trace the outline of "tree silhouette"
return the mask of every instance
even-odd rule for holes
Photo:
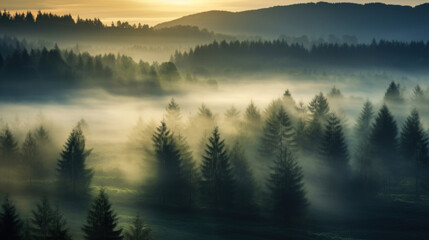
[[[303,179],[303,172],[301,168],[297,163],[292,153],[283,146],[276,160],[274,160],[274,164],[271,169],[271,173],[268,179],[268,188],[270,192],[269,197],[270,205],[275,215],[285,220],[289,220],[291,218],[298,217],[302,215],[308,203],[305,195]]]
[[[22,145],[22,158],[24,165],[27,169],[26,173],[27,173],[28,180],[31,182],[33,174],[33,172],[37,167],[39,163],[37,162],[39,158],[38,153],[39,155],[39,151],[37,146],[36,141],[31,132],[29,132],[26,137]]]
[[[71,240],[71,237],[68,231],[67,225],[65,220],[63,216],[58,207],[57,205],[56,207],[52,212],[52,221],[51,226],[49,230],[49,235],[50,235],[49,239],[62,240]]]
[[[384,182],[383,186],[385,191],[389,190],[391,184],[393,171],[397,169],[398,139],[397,141],[398,131],[397,126],[395,121],[387,106],[383,105],[379,111],[372,128],[370,136],[370,141],[372,149],[373,156],[377,166],[377,171],[380,175],[382,181]]]
[[[114,240],[122,240],[122,229],[118,227],[118,219],[112,208],[111,204],[107,195],[102,188],[96,198],[92,202],[90,210],[88,212],[86,223],[82,228],[85,240],[103,240],[107,239]]]
[[[51,234],[50,232],[52,229],[53,215],[53,211],[47,198],[45,196],[41,201],[41,202],[36,205],[36,210],[32,211],[33,216],[31,220],[32,226],[32,230],[33,236],[35,240],[46,240],[50,239]]]
[[[6,196],[1,208],[0,217],[0,236],[1,238],[7,240],[19,240],[21,239],[22,221],[20,220],[15,207],[13,203],[9,200],[8,196]]]
[[[86,160],[92,150],[85,150],[85,138],[80,127],[78,126],[73,129],[66,142],[57,163],[58,181],[58,186],[61,193],[68,197],[71,197],[75,199],[86,199],[89,195],[89,188],[93,175],[93,170],[86,167]]]
[[[12,167],[16,165],[18,156],[18,144],[9,128],[5,128],[0,136],[0,150],[1,158],[6,167],[7,171],[7,175],[8,182],[10,179],[10,174]]]
[[[232,168],[232,172],[235,182],[235,206],[240,209],[247,210],[253,208],[255,205],[255,190],[256,184],[251,170],[243,148],[240,143],[236,141],[233,146],[230,152],[230,156],[229,156]]]
[[[139,215],[133,219],[132,224],[129,229],[125,232],[124,236],[125,240],[150,240],[154,239],[152,235],[152,229],[145,225]]]
[[[400,85],[395,83],[396,82],[392,81],[387,89],[385,94],[384,99],[386,102],[397,103],[402,103],[404,100],[400,91]]]
[[[225,149],[225,145],[224,140],[221,140],[218,128],[216,126],[209,138],[209,142],[206,147],[201,167],[202,177],[201,194],[202,192],[203,201],[209,208],[220,209],[224,209],[232,207],[233,201],[233,197],[234,182],[231,168],[228,155]]]
[[[158,204],[165,205],[179,205],[183,204],[185,197],[184,189],[185,185],[185,179],[183,175],[182,162],[180,151],[175,141],[173,136],[168,129],[166,123],[161,121],[161,125],[156,130],[152,138],[155,151],[155,157],[157,166],[157,174],[154,187],[155,194],[158,200]]]
[[[308,105],[308,109],[310,113],[310,121],[307,128],[307,132],[308,140],[306,148],[311,152],[315,152],[318,147],[320,143],[323,130],[323,126],[326,120],[326,116],[329,111],[329,107],[327,99],[324,97],[323,93],[320,93],[314,97]]]
[[[400,137],[400,141],[401,149],[403,157],[403,164],[400,164],[404,167],[403,169],[407,170],[411,173],[414,178],[415,182],[415,196],[417,200],[419,198],[421,181],[421,169],[424,169],[429,160],[428,145],[428,138],[421,124],[419,115],[416,109],[413,109],[410,115],[406,120],[402,128]]]
[[[172,132],[180,131],[182,127],[181,123],[182,115],[181,117],[180,107],[176,102],[174,98],[172,98],[166,108],[166,119],[165,121],[167,125],[168,126],[174,131]]]

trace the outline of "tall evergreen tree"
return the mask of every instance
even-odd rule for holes
[[[185,180],[182,167],[180,151],[175,141],[173,136],[168,129],[166,124],[162,121],[161,125],[157,128],[155,133],[152,138],[154,144],[157,173],[154,189],[158,204],[165,205],[173,205],[182,204],[184,201],[184,190]]]
[[[154,239],[152,235],[152,229],[145,225],[142,220],[141,217],[137,216],[133,220],[132,224],[129,229],[129,230],[124,233],[125,240],[152,240]]]
[[[355,135],[357,139],[358,144],[362,142],[363,141],[367,142],[368,141],[371,130],[371,125],[374,117],[374,113],[373,106],[371,102],[367,100],[364,104],[364,105],[358,118],[357,123],[355,129]]]
[[[415,103],[423,103],[425,99],[425,95],[424,92],[420,86],[421,85],[415,85],[417,86],[413,89],[412,98]]]
[[[405,168],[402,169],[408,170],[411,174],[415,181],[415,194],[416,198],[419,198],[420,190],[421,173],[421,169],[425,168],[429,160],[428,145],[428,138],[421,124],[419,115],[416,109],[413,109],[410,116],[406,120],[402,128],[400,139],[401,149],[404,161],[401,165]]]
[[[32,230],[33,236],[35,240],[46,240],[50,239],[50,232],[52,227],[53,217],[53,211],[47,198],[45,197],[44,197],[41,202],[36,205],[36,210],[32,211],[33,216],[31,220],[32,226]]]
[[[85,240],[122,240],[122,229],[118,227],[118,219],[112,208],[111,204],[107,195],[102,188],[99,193],[95,199],[94,199],[90,209],[88,212],[86,223],[82,228]]]
[[[191,207],[195,205],[197,200],[197,194],[199,186],[200,181],[201,181],[197,166],[195,160],[194,162],[193,154],[186,140],[186,138],[181,135],[178,135],[176,140],[180,154],[182,174],[184,179],[184,187],[183,191],[185,196],[185,205]]]
[[[1,239],[14,240],[21,240],[22,238],[21,232],[23,224],[18,215],[15,208],[14,204],[8,199],[7,195],[2,205],[0,215],[0,237]]]
[[[7,169],[8,179],[10,178],[10,173],[12,166],[16,165],[18,156],[18,144],[9,128],[8,127],[3,130],[3,131],[0,136],[0,152],[1,158],[0,158],[3,162]]]
[[[321,145],[321,157],[324,165],[327,167],[329,176],[327,176],[328,185],[338,187],[338,188],[345,187],[344,185],[347,181],[349,176],[349,155],[343,131],[340,120],[333,113],[328,116],[324,134],[322,138]]]
[[[320,145],[321,137],[323,134],[323,127],[325,123],[327,115],[329,111],[329,105],[327,100],[321,92],[320,94],[316,95],[308,105],[308,109],[310,113],[310,120],[308,124],[307,131],[307,136],[308,140],[306,143],[306,149],[310,152],[315,152],[319,145]]]
[[[235,180],[235,206],[240,209],[249,209],[253,208],[255,203],[254,201],[256,184],[251,170],[243,148],[237,140],[231,149],[229,158],[231,163],[233,176]]]
[[[395,83],[396,82],[392,81],[387,89],[385,94],[384,99],[386,102],[397,103],[402,103],[404,100],[400,91],[400,85]]]
[[[226,120],[231,121],[235,121],[239,118],[240,114],[240,110],[239,112],[234,106],[232,106],[226,110],[225,115]]]
[[[387,191],[391,184],[393,172],[395,170],[399,170],[397,169],[398,139],[398,131],[396,123],[394,119],[387,106],[383,105],[379,111],[372,128],[370,136],[370,141],[372,149],[372,153],[376,162],[377,167],[377,171],[379,174],[383,183],[384,191]]]
[[[26,137],[22,145],[22,151],[21,151],[23,163],[26,169],[26,173],[29,181],[33,180],[32,179],[33,174],[33,170],[37,168],[38,161],[37,163],[37,161],[39,156],[38,155],[39,153],[35,139],[32,134],[33,133],[29,132]]]
[[[286,147],[282,146],[282,150],[280,151],[278,156],[275,160],[268,179],[269,199],[269,204],[275,214],[279,217],[285,220],[302,215],[308,204],[305,194],[303,179],[303,173],[302,169],[298,164],[293,155]]]
[[[180,106],[176,102],[174,98],[172,98],[166,108],[166,117],[165,121],[167,125],[173,132],[180,131],[182,127],[181,120],[182,119]]]
[[[221,140],[218,128],[216,126],[209,138],[209,142],[206,147],[201,167],[202,177],[202,181],[201,190],[204,203],[210,208],[221,209],[232,207],[233,201],[234,185],[234,181],[228,155],[225,149],[225,145],[224,140]]]
[[[71,240],[71,237],[68,230],[67,226],[66,221],[63,216],[58,207],[57,205],[56,207],[52,212],[52,220],[51,225],[49,231],[49,235],[50,235],[49,239],[62,240]]]
[[[78,126],[72,130],[72,131],[64,146],[57,163],[58,181],[58,186],[61,193],[68,197],[80,199],[86,199],[89,195],[89,189],[93,174],[93,170],[86,167],[86,160],[92,150],[85,150],[85,138],[80,127]]]

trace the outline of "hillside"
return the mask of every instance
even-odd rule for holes
[[[414,7],[376,3],[367,4],[341,3],[330,3],[320,2],[316,3],[298,4],[238,12],[214,11],[204,12],[187,16],[168,22],[162,23],[156,26],[157,29],[180,25],[190,25],[208,29],[219,33],[253,35],[270,38],[276,38],[281,35],[292,36],[326,37],[332,34],[337,36],[350,35],[357,36],[360,41],[369,41],[374,38],[392,39],[404,41],[417,40],[427,40],[429,36],[427,29],[429,22],[429,4],[425,4]]]

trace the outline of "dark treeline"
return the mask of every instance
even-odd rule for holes
[[[142,61],[136,62],[131,58],[123,55],[106,54],[93,56],[87,53],[76,53],[71,50],[60,50],[56,45],[53,49],[40,48],[28,49],[28,44],[22,41],[18,41],[12,38],[4,37],[0,39],[0,70],[2,89],[1,94],[3,98],[14,97],[41,97],[45,94],[54,94],[65,90],[80,89],[102,88],[113,93],[138,95],[152,93],[159,93],[169,89],[182,79],[174,63],[169,62],[151,64]]]
[[[43,13],[39,10],[36,15],[29,11],[26,13],[21,13],[17,12],[13,14],[5,10],[0,11],[0,30],[5,34],[34,37],[39,36],[54,36],[62,38],[67,36],[74,37],[79,34],[79,41],[84,39],[91,40],[102,39],[106,41],[104,37],[108,36],[110,41],[114,39],[139,38],[143,40],[146,38],[161,38],[184,39],[195,39],[206,40],[218,38],[225,39],[233,39],[225,35],[221,35],[210,32],[205,29],[201,30],[197,27],[187,26],[177,26],[159,29],[156,29],[145,24],[131,24],[119,21],[110,25],[103,24],[98,18],[90,19],[84,19],[80,18],[74,19],[70,14],[64,15],[58,15],[50,13]]]
[[[274,41],[234,41],[230,42],[224,41],[198,46],[186,52],[176,52],[172,59],[179,68],[202,74],[206,73],[215,74],[242,71],[259,71],[263,70],[280,72],[310,69],[316,70],[331,69],[388,69],[398,71],[425,71],[429,63],[429,43],[423,42],[375,41],[370,44],[345,44],[327,43],[317,44],[307,48],[300,44],[290,44],[282,39]]]

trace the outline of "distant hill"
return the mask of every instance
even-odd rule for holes
[[[276,38],[282,35],[291,36],[327,37],[331,34],[338,36],[348,35],[357,36],[360,41],[369,41],[373,39],[394,39],[404,41],[429,39],[429,3],[413,7],[409,6],[389,5],[378,3],[365,4],[343,3],[330,3],[321,2],[317,3],[298,4],[238,12],[216,11],[204,12],[187,16],[171,21],[159,24],[155,28],[162,28],[180,25],[189,25],[208,29],[219,33],[253,35],[271,38]]]

